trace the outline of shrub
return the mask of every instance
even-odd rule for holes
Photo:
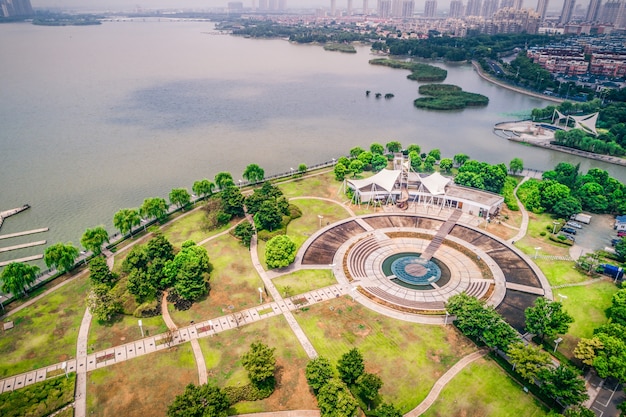
[[[160,303],[160,297],[157,297],[157,299],[147,302],[143,303],[136,307],[132,315],[139,318],[144,318],[157,316],[161,314]]]
[[[541,233],[540,231],[540,236],[546,236],[547,232],[543,231]]]

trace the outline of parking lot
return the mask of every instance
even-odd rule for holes
[[[614,220],[614,216],[606,214],[594,214],[589,225],[578,222],[582,225],[582,229],[576,229],[575,241],[575,245],[569,253],[572,258],[576,259],[582,254],[592,252],[607,247],[611,247],[611,240],[616,237],[616,232],[613,228]]]

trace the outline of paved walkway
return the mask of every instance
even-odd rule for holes
[[[85,417],[86,415],[87,378],[87,370],[83,367],[76,370],[76,378],[74,416],[77,417]],[[89,308],[86,308],[80,328],[77,343],[77,350],[75,362],[86,361],[88,352],[88,337],[90,325],[92,318]],[[65,371],[69,371],[70,361],[63,362],[68,369]]]
[[[438,379],[425,399],[414,409],[405,415],[405,417],[416,417],[422,415],[436,400],[445,386],[461,371],[468,365],[478,359],[484,356],[488,353],[488,350],[484,349],[473,353],[472,353],[464,357]]]
[[[514,188],[513,194],[517,202],[520,211],[522,215],[522,222],[518,232],[515,236],[507,241],[513,244],[516,241],[518,241],[523,238],[526,234],[529,222],[529,218],[528,213],[524,206],[521,202],[517,196],[517,191],[520,186],[530,178],[529,176],[524,176],[523,180]]]

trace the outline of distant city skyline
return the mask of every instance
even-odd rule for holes
[[[148,1],[134,0],[97,0],[86,2],[82,0],[30,0],[33,8],[56,8],[100,10],[123,11],[133,10],[140,8],[147,10],[162,9],[199,9],[226,8],[229,1],[241,1],[246,9],[252,6],[253,0],[152,0]],[[331,0],[286,0],[287,9],[304,8],[331,8]],[[563,0],[550,0],[548,10],[560,11],[563,6]],[[449,10],[450,0],[437,0],[437,10]],[[535,9],[537,5],[537,0],[523,0],[521,7]],[[348,0],[335,0],[337,10],[347,9]],[[415,11],[423,11],[426,0],[415,0]],[[362,7],[362,0],[353,0],[353,8],[357,10]],[[376,9],[377,0],[370,0],[368,7],[372,10]],[[590,1],[582,0],[578,4],[586,9]],[[254,0],[257,7],[260,0]],[[467,5],[468,0],[462,2]]]

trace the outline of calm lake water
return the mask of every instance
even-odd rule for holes
[[[230,171],[237,181],[248,163],[258,163],[268,175],[289,170],[301,163],[311,165],[346,154],[351,147],[398,140],[404,145],[418,143],[425,151],[438,147],[446,158],[462,151],[475,159],[496,163],[521,157],[529,168],[548,169],[561,161],[580,162],[584,170],[596,165],[624,181],[626,174],[623,168],[509,142],[491,133],[495,123],[527,116],[532,108],[549,103],[503,89],[481,80],[470,66],[445,66],[449,73],[446,82],[462,86],[465,90],[487,95],[490,99],[488,107],[454,112],[433,112],[413,108],[419,84],[406,79],[407,71],[367,65],[372,56],[367,46],[359,47],[357,55],[325,51],[320,46],[291,44],[283,40],[256,40],[216,34],[212,22],[134,21],[83,27],[44,27],[27,24],[2,24],[0,33],[0,211],[29,203],[33,208],[5,221],[0,234],[50,226],[46,234],[2,241],[1,247],[45,238],[51,244],[60,241],[78,241],[86,228],[102,224],[113,234],[112,217],[119,208],[140,206],[145,197],[165,196],[175,187],[191,187],[195,179],[212,178],[219,171]],[[43,252],[40,247],[0,255],[0,261]],[[365,98],[365,91],[395,94],[392,100]]]

